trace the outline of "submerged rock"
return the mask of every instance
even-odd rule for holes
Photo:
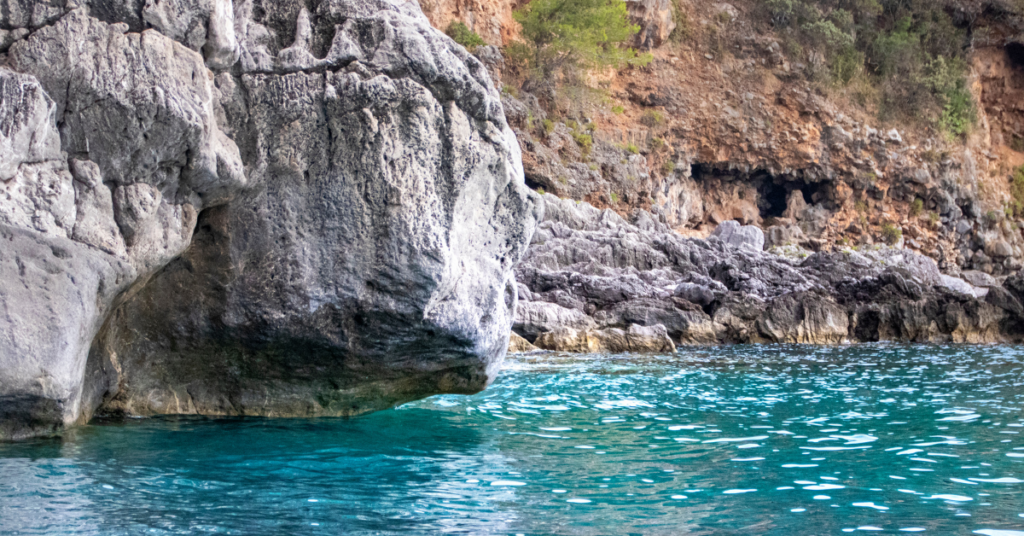
[[[95,414],[354,415],[437,393],[472,393],[493,381],[507,347],[518,294],[512,270],[528,243],[539,215],[535,196],[524,186],[519,148],[504,119],[500,98],[482,64],[429,24],[414,4],[381,0],[335,0],[309,3],[253,1],[224,5],[219,1],[178,10],[142,11],[151,29],[143,31],[137,13],[95,0],[86,8],[65,10],[9,48],[7,69],[0,69],[0,125],[0,172],[7,198],[0,198],[0,281],[0,439],[49,433]]]

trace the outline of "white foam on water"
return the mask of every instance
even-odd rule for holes
[[[825,484],[806,486],[802,489],[816,491],[821,491],[843,489],[846,487],[842,485],[830,484]]]
[[[731,489],[726,491],[722,493],[726,495],[737,494],[743,494],[747,493],[756,492],[758,489]]]
[[[956,502],[963,502],[972,501],[974,498],[959,495],[949,494],[938,494],[928,497],[923,498],[925,499],[938,499]]]
[[[851,504],[854,506],[859,507],[872,508],[878,510],[884,511],[889,509],[889,507],[878,505],[872,502],[856,502]]]
[[[811,468],[816,467],[819,465],[817,464],[785,464],[781,466],[784,468]]]
[[[814,447],[800,446],[801,449],[816,451],[843,451],[848,450],[869,449],[871,446],[853,446],[849,447],[845,446],[827,447]]]
[[[902,532],[922,532],[926,530],[926,528],[918,527],[906,527],[908,528],[904,528],[898,529]]]
[[[963,484],[972,485],[978,485],[978,483],[976,482],[972,482],[968,480],[965,480],[957,478],[950,478],[950,481]]]
[[[1000,478],[992,479],[972,478],[968,479],[975,482],[995,483],[1012,484],[1024,483],[1024,480],[1019,479],[1010,477],[1004,477]]]
[[[767,434],[766,435],[758,436],[742,438],[721,438],[703,441],[703,443],[708,444],[717,443],[740,442],[746,442],[763,440],[768,438]]]
[[[765,459],[762,457],[753,457],[749,458],[734,458],[729,461],[737,462],[741,462],[760,461]]]
[[[980,530],[974,531],[975,534],[981,534],[985,536],[1024,536],[1024,531],[1008,530],[984,529]]]
[[[831,499],[831,497],[826,495],[816,495],[812,498],[815,500],[827,500]]]
[[[796,513],[803,512],[807,511],[806,510],[805,508],[794,508],[789,511]]]
[[[592,501],[588,499],[578,498],[571,498],[566,500],[566,502],[580,504],[591,503]]]

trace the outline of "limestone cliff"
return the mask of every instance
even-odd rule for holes
[[[353,415],[439,392],[476,392],[493,379],[504,355],[517,298],[512,269],[531,237],[539,209],[523,182],[520,153],[496,92],[482,64],[429,24],[416,5],[385,0],[337,0],[309,3],[252,0],[131,4],[110,0],[83,2],[8,2],[0,14],[0,237],[0,439],[49,433],[102,412],[292,415]]]
[[[944,271],[977,270],[1003,277],[1024,267],[1024,221],[1009,208],[1019,201],[1011,193],[1012,172],[1024,163],[1024,120],[1019,92],[1024,85],[1024,47],[1018,38],[1024,23],[1018,9],[1001,0],[951,0],[936,3],[965,37],[970,90],[978,111],[977,125],[968,137],[954,139],[926,125],[888,116],[864,103],[856,82],[844,89],[817,81],[823,68],[821,53],[794,43],[788,32],[764,22],[765,1],[699,2],[688,0],[630,0],[626,5],[640,30],[632,44],[649,50],[654,57],[650,66],[593,73],[589,82],[599,98],[530,91],[514,65],[492,62],[505,87],[502,101],[523,148],[527,181],[536,189],[610,208],[627,217],[636,208],[651,210],[663,223],[689,236],[707,236],[720,222],[734,219],[764,229],[768,247],[791,245],[813,252],[889,241],[935,259]],[[494,56],[490,49],[480,55],[486,60]],[[509,10],[521,3],[507,0]]]

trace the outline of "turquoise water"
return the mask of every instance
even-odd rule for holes
[[[0,534],[595,534],[804,535],[857,533],[1022,536],[1024,532],[1024,350],[1011,347],[858,346],[841,348],[741,347],[684,350],[675,357],[529,355],[512,360],[498,384],[473,397],[443,396],[357,419],[292,420],[165,418],[101,423],[75,430],[64,439],[0,445]]]

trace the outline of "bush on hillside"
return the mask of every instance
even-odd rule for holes
[[[472,52],[478,47],[487,44],[481,37],[462,22],[454,21],[447,28],[445,32],[448,36],[471,52]]]
[[[763,21],[775,28],[787,51],[795,61],[806,62],[812,57],[824,57],[832,83],[841,86],[868,81],[877,88],[879,113],[888,120],[916,121],[933,126],[953,137],[966,135],[977,121],[976,107],[967,88],[967,68],[964,55],[968,45],[967,32],[956,25],[941,3],[930,0],[762,0],[760,6]],[[820,79],[821,70],[808,70],[810,78]]]
[[[650,54],[639,54],[635,49],[621,46],[639,31],[639,27],[630,23],[625,2],[621,0],[534,0],[514,12],[514,18],[522,27],[521,35],[527,41],[514,51],[539,81],[550,83],[560,80],[571,83],[580,83],[587,70],[609,66],[620,67],[628,64],[645,65],[653,58]]]

